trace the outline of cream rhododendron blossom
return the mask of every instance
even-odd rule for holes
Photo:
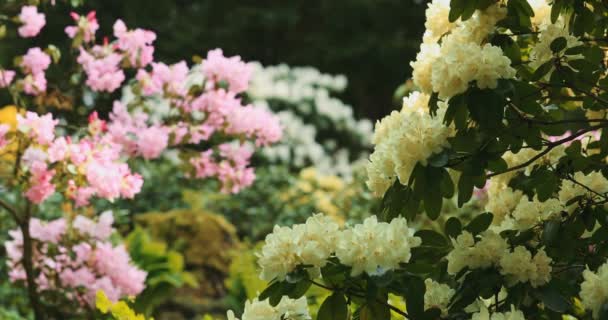
[[[580,295],[582,304],[586,309],[591,310],[595,319],[599,318],[600,309],[608,302],[608,263],[605,263],[598,268],[597,273],[587,269],[583,271],[583,276],[584,280],[581,285]]]
[[[271,306],[268,300],[259,301],[257,298],[251,301],[246,301],[243,314],[239,320],[281,320],[285,319],[296,320],[311,320],[312,318],[309,313],[308,308],[307,301],[305,297],[297,299],[291,299],[286,296],[283,296],[277,306]],[[238,320],[232,311],[228,311],[227,316],[229,320]]]
[[[443,114],[447,106],[442,103],[435,117],[430,115],[427,107],[430,96],[420,93],[413,93],[408,97],[404,99],[403,107],[400,112],[394,111],[388,116],[377,123],[373,139],[375,149],[371,156],[367,167],[368,179],[367,186],[378,196],[382,196],[394,182],[397,177],[402,184],[407,183],[416,164],[426,165],[428,160],[432,155],[441,151],[449,145],[448,138],[453,134],[453,128],[443,125]]]

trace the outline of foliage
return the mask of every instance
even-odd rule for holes
[[[96,308],[103,314],[107,314],[111,316],[111,319],[122,320],[145,320],[144,316],[136,313],[129,306],[125,301],[111,302],[102,290],[97,292],[96,301]]]
[[[146,315],[150,315],[154,309],[174,295],[176,288],[180,288],[184,286],[197,287],[198,283],[194,275],[185,271],[184,258],[178,251],[172,250],[168,250],[165,243],[151,239],[149,234],[145,229],[137,228],[127,236],[125,243],[126,243],[130,255],[136,264],[148,273],[146,280],[146,288],[142,293],[138,295],[134,303],[135,309],[141,311]]]

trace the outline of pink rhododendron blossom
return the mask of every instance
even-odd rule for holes
[[[169,66],[163,63],[152,63],[152,71],[149,73],[142,69],[139,70],[136,77],[140,83],[144,94],[149,95],[165,92],[170,95],[177,96],[181,96],[185,95],[187,91],[186,85],[186,79],[188,75],[189,69],[185,61],[182,61],[173,65]]]
[[[208,52],[207,57],[203,63],[202,68],[203,73],[211,85],[217,85],[221,82],[226,82],[230,91],[237,93],[247,90],[253,70],[252,66],[242,61],[241,60],[240,56],[236,56],[228,58],[223,55],[223,51],[220,49],[216,49]]]
[[[153,126],[142,130],[138,132],[137,137],[137,147],[143,158],[148,159],[154,159],[159,157],[163,151],[167,148],[169,136],[167,128],[162,127],[158,126]]]
[[[74,12],[71,12],[70,15],[77,25],[75,26],[68,26],[65,28],[65,32],[70,38],[74,38],[78,35],[82,35],[82,40],[86,43],[90,42],[94,40],[96,31],[100,28],[97,20],[95,11],[91,11],[85,16],[81,16]]]
[[[43,73],[49,66],[51,62],[49,55],[44,52],[38,47],[34,47],[29,49],[22,59],[21,66],[27,73],[34,74]]]
[[[25,196],[32,202],[36,204],[40,204],[55,192],[55,186],[51,182],[55,172],[54,170],[48,170],[46,163],[42,162],[35,162],[31,165],[30,170],[31,176],[29,181],[31,186],[25,193]]]
[[[0,124],[0,149],[4,148],[8,143],[7,134],[10,130],[10,126],[5,124]]]
[[[195,173],[195,177],[200,179],[204,178],[208,178],[216,175],[217,171],[217,165],[214,160],[212,154],[213,156],[213,150],[208,150],[201,153],[198,157],[194,157],[190,159],[190,164],[194,167]]]
[[[89,121],[88,130],[92,137],[93,136],[97,136],[101,134],[102,133],[107,131],[107,125],[106,121],[99,119],[97,112],[95,111],[89,115]]]
[[[32,238],[43,242],[47,242],[57,244],[60,239],[66,231],[67,226],[66,221],[62,219],[58,219],[47,223],[35,218],[31,218],[29,227],[30,231],[30,234]]]
[[[280,140],[282,136],[282,130],[279,119],[267,110],[249,105],[245,107],[234,109],[227,117],[228,126],[225,132],[232,134],[242,134],[250,138],[255,138],[257,146],[265,146],[276,142]]]
[[[42,13],[38,13],[36,6],[23,6],[20,13],[19,18],[20,21],[23,25],[19,27],[18,32],[21,37],[34,37],[39,34],[39,33],[46,23],[45,15]]]
[[[117,20],[113,27],[114,35],[117,39],[117,47],[121,50],[126,53],[128,61],[132,67],[144,67],[153,61],[154,48],[151,44],[156,40],[156,34],[151,31],[142,29],[128,30],[126,26],[122,20]]]
[[[5,88],[9,86],[12,82],[15,76],[15,71],[9,70],[0,70],[0,88]]]
[[[255,178],[255,174],[253,168],[249,167],[250,161],[253,151],[248,147],[244,145],[223,144],[219,146],[218,161],[213,156],[213,151],[209,150],[202,152],[198,157],[190,158],[190,163],[194,169],[196,178],[202,178],[217,177],[222,184],[221,192],[230,193],[237,193],[243,188],[250,186],[253,182]]]
[[[141,293],[145,287],[146,272],[142,271],[133,264],[124,245],[113,246],[109,240],[112,230],[113,219],[110,213],[103,213],[98,222],[82,216],[77,216],[74,221],[72,227],[73,232],[67,233],[67,222],[63,218],[47,222],[43,222],[37,219],[32,219],[30,230],[34,242],[32,260],[34,267],[38,272],[35,280],[37,292],[51,291],[58,297],[62,297],[67,301],[76,302],[75,308],[95,306],[96,291],[103,290],[110,299],[114,301]],[[23,238],[21,232],[12,229],[9,233],[11,239],[4,244],[7,253],[10,282],[25,280],[25,272],[22,265],[23,245]],[[48,250],[49,244],[53,244],[54,250]]]
[[[119,88],[125,78],[124,72],[120,68],[120,63],[122,59],[121,55],[112,51],[110,47],[94,46],[90,53],[81,47],[77,62],[81,64],[87,76],[86,84],[94,91],[107,92],[112,92]]]
[[[17,129],[31,138],[35,140],[38,144],[45,145],[49,145],[53,140],[55,136],[54,131],[55,126],[58,124],[58,120],[54,120],[51,113],[40,116],[33,112],[28,111],[24,117],[17,113]]]
[[[21,157],[20,163],[23,168],[28,169],[36,162],[46,162],[49,157],[47,152],[40,148],[35,146],[29,146],[24,152]]]
[[[47,87],[47,81],[44,73],[40,73],[32,74],[27,75],[22,81],[24,92],[30,95],[37,95],[41,94],[45,92]]]

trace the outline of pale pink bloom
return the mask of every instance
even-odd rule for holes
[[[216,49],[208,52],[207,57],[203,63],[202,68],[203,73],[211,85],[216,86],[221,82],[225,82],[228,86],[228,90],[237,93],[239,93],[247,90],[253,70],[252,66],[242,61],[240,56],[236,56],[228,58],[224,56],[221,49]]]
[[[235,109],[227,116],[228,127],[226,128],[226,132],[230,134],[244,135],[249,138],[255,138],[257,146],[266,146],[280,140],[282,136],[282,130],[279,119],[275,115],[264,109],[247,105],[249,106]]]
[[[588,140],[590,141],[599,140],[601,136],[601,131],[599,130],[595,130],[579,136],[574,139],[570,141],[565,142],[564,145],[567,146],[571,145],[574,141],[581,141],[589,139]],[[555,142],[571,136],[572,135],[573,135],[571,131],[566,131],[563,135],[559,136],[550,136],[546,139],[551,142]]]
[[[68,141],[65,137],[59,137],[52,142],[47,151],[48,155],[48,160],[52,163],[59,161],[63,161],[65,159],[69,152],[70,147]]]
[[[4,148],[7,144],[8,146],[9,141],[6,136],[9,131],[10,131],[10,126],[5,124],[0,124],[0,149]]]
[[[183,139],[188,133],[188,127],[186,123],[180,121],[172,127],[170,129],[173,136],[173,138],[172,145],[176,145],[181,143]]]
[[[149,73],[142,69],[138,70],[136,78],[140,82],[144,95],[150,95],[165,92],[171,96],[184,96],[187,92],[186,83],[186,79],[188,75],[189,69],[185,61],[182,61],[173,65],[169,66],[163,63],[152,63],[152,71]]]
[[[40,116],[36,113],[28,111],[24,117],[17,113],[17,129],[31,138],[36,140],[37,143],[43,145],[48,145],[54,140],[54,127],[58,124],[58,120],[54,120],[51,113]]]
[[[93,162],[87,166],[86,173],[87,182],[95,191],[98,196],[112,201],[120,196],[122,177],[123,179],[122,171],[119,166],[110,163],[106,164],[98,162]]]
[[[46,23],[45,15],[42,13],[38,13],[36,6],[23,6],[20,13],[19,18],[20,21],[23,25],[19,27],[18,32],[21,37],[34,37],[39,34],[40,30],[43,28]]]
[[[9,70],[3,69],[5,70],[0,70],[0,88],[5,88],[9,86],[12,82],[15,76],[15,71],[11,70]]]
[[[148,128],[143,129],[137,132],[137,147],[144,159],[154,159],[159,157],[163,151],[167,148],[168,144],[169,133],[167,128],[158,126],[153,126]]]
[[[29,225],[30,233],[32,238],[44,242],[49,242],[55,244],[57,244],[61,238],[65,233],[67,227],[64,219],[59,219],[48,222],[44,222],[36,218],[32,218]]]
[[[216,175],[218,169],[216,164],[212,156],[213,152],[212,150],[208,150],[203,152],[197,157],[192,157],[190,160],[191,165],[194,167],[195,173],[195,177],[200,179],[205,178],[211,177]]]
[[[124,176],[121,187],[121,196],[128,199],[132,199],[136,194],[140,192],[143,185],[143,178],[138,174],[129,174]]]
[[[119,88],[125,78],[124,72],[120,68],[120,63],[122,59],[121,55],[110,51],[107,47],[95,46],[92,50],[92,54],[82,48],[80,50],[80,54],[77,60],[78,63],[82,65],[83,69],[87,75],[86,83],[93,91],[108,92],[112,92]]]
[[[84,188],[79,188],[75,191],[74,202],[75,200],[75,205],[76,207],[80,207],[89,205],[89,199],[94,195],[95,191],[93,188],[87,187],[82,187]]]
[[[55,192],[55,186],[50,182],[54,176],[55,172],[54,170],[48,170],[46,163],[42,162],[35,162],[31,165],[30,170],[31,176],[29,180],[31,187],[25,192],[25,196],[32,202],[36,204],[40,204]]]
[[[69,38],[75,38],[79,34],[81,35],[84,42],[86,43],[90,42],[94,40],[96,31],[100,28],[97,20],[95,11],[91,11],[85,16],[81,16],[74,12],[71,12],[70,15],[77,24],[76,26],[68,26],[64,29]]]
[[[156,37],[155,33],[151,31],[142,29],[128,30],[123,21],[119,19],[115,23],[113,27],[114,35],[117,39],[117,47],[121,50],[126,53],[129,62],[132,67],[144,67],[153,61],[154,48],[151,44],[155,41]]]
[[[107,124],[105,120],[103,120],[99,119],[97,111],[94,111],[94,112],[90,114],[88,119],[89,121],[88,129],[91,136],[96,136],[106,131],[107,131]]]
[[[39,73],[31,74],[26,75],[26,76],[22,81],[24,92],[30,95],[37,95],[41,94],[45,92],[47,88],[47,82],[44,72]]]
[[[80,215],[75,218],[72,226],[82,234],[89,236],[99,240],[106,240],[110,236],[113,231],[112,225],[114,221],[113,216],[111,211],[107,211],[102,213],[97,223],[94,221],[86,217]]]
[[[92,271],[87,267],[81,267],[74,271],[68,268],[64,269],[59,275],[62,284],[68,287],[77,288],[82,287],[87,289],[95,283],[96,278]]]
[[[51,62],[49,55],[44,52],[38,47],[34,47],[29,49],[22,59],[21,65],[27,73],[34,74],[43,73],[49,66]]]
[[[105,276],[106,277],[99,278],[90,286],[85,299],[88,304],[94,308],[96,300],[96,295],[97,291],[103,291],[109,300],[113,302],[117,302],[123,294],[120,289],[114,285],[109,277]]]
[[[118,286],[124,294],[131,295],[138,295],[145,287],[146,272],[138,269],[131,264],[130,257],[124,245],[114,247],[109,243],[97,243],[95,251],[95,257],[94,264],[97,271],[102,274],[108,275],[117,288]]]
[[[190,136],[189,143],[193,144],[197,144],[201,142],[202,141],[207,141],[216,130],[216,127],[205,124],[201,124],[203,125],[191,126],[190,129]]]
[[[90,244],[85,242],[81,242],[72,247],[72,251],[74,252],[75,256],[74,264],[76,265],[83,264],[89,261],[93,253],[93,249],[91,245]]]

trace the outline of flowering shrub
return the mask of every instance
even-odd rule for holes
[[[373,142],[375,147],[367,167],[369,188],[383,201],[377,218],[372,216],[360,224],[341,227],[317,214],[304,224],[274,228],[258,255],[262,278],[271,282],[256,301],[268,301],[270,306],[278,306],[285,295],[294,300],[304,295],[311,285],[327,289],[331,294],[320,307],[318,319],[389,319],[391,314],[408,319],[603,319],[608,317],[608,299],[605,293],[608,199],[608,132],[605,49],[608,7],[601,1],[536,1],[514,0],[489,1],[435,0],[428,3],[426,29],[420,51],[413,64],[413,82],[419,90],[404,98],[403,109],[392,113],[376,125]],[[441,215],[445,200],[455,198],[459,207],[469,203],[474,193],[485,201],[486,212],[477,214],[466,224],[457,217],[447,219],[440,230],[412,229],[422,211],[433,221]],[[405,299],[406,308],[399,307],[388,298],[390,293]]]
[[[172,150],[180,155],[176,166],[185,176],[194,179],[216,179],[223,193],[236,193],[254,183],[255,173],[250,161],[255,149],[270,146],[282,137],[282,129],[277,117],[265,109],[243,104],[241,96],[248,86],[253,68],[238,57],[225,57],[220,49],[210,51],[199,69],[191,71],[184,60],[171,66],[154,60],[155,33],[149,30],[128,28],[120,19],[113,24],[112,37],[98,41],[99,24],[93,11],[85,15],[70,13],[75,24],[64,27],[69,46],[32,47],[15,59],[13,68],[0,66],[0,87],[9,93],[16,105],[15,126],[0,124],[0,151],[8,169],[0,183],[12,191],[0,199],[0,206],[11,215],[20,229],[11,231],[12,240],[5,244],[9,255],[10,279],[26,286],[35,318],[42,319],[46,307],[79,317],[94,307],[96,291],[101,290],[110,301],[139,294],[144,288],[145,273],[131,264],[129,254],[122,245],[114,245],[110,240],[112,217],[103,213],[98,224],[80,215],[70,215],[47,223],[33,216],[52,198],[76,208],[76,213],[95,212],[89,206],[100,199],[112,202],[121,199],[132,199],[140,192],[144,182],[142,176],[131,169],[130,164],[137,159],[155,160]],[[11,3],[10,9],[20,8],[16,24],[18,37],[35,37],[45,31],[46,18],[38,6],[21,6]],[[114,99],[119,89],[127,87],[136,97],[127,104]],[[148,101],[163,98],[169,107],[164,114],[149,107]],[[68,301],[77,301],[81,307],[61,310]],[[190,73],[198,73],[199,77],[187,86],[186,81]],[[54,108],[71,109],[76,112],[47,112]],[[84,113],[88,121],[81,121]]]
[[[269,66],[265,67],[255,63],[251,84],[247,94],[255,105],[265,106],[276,112],[285,128],[285,138],[278,144],[264,150],[262,154],[273,163],[283,164],[300,169],[310,166],[314,166],[323,173],[337,175],[349,179],[353,177],[352,162],[366,157],[371,146],[372,125],[368,119],[357,120],[354,116],[352,108],[334,96],[346,90],[347,80],[343,75],[334,76],[321,73],[316,69],[309,67],[290,67],[286,65]]]

